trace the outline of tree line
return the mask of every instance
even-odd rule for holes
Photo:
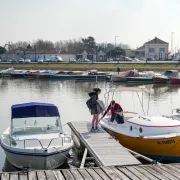
[[[24,41],[20,41],[13,43],[11,43],[8,47],[9,50],[14,50],[18,48],[30,49],[37,50],[55,50],[76,52],[78,50],[85,50],[90,51],[96,53],[100,51],[101,50],[107,54],[107,55],[112,57],[114,56],[123,55],[124,49],[129,49],[130,47],[129,45],[120,43],[117,43],[116,48],[114,43],[96,43],[95,38],[91,36],[90,36],[86,38],[73,39],[71,40],[61,40],[54,42],[48,40],[38,39],[32,42]],[[6,48],[0,46],[0,54],[6,52]]]

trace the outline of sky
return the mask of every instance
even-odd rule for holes
[[[119,43],[129,44],[131,48],[136,48],[142,46],[147,41],[156,37],[170,43],[169,47],[171,50],[171,35],[173,31],[173,49],[180,48],[180,25],[179,21],[180,9],[180,0],[0,0],[0,45],[3,45],[8,42],[25,41],[32,41],[40,38],[46,40],[50,40],[54,42],[60,40],[79,39],[77,38],[84,37],[93,36],[97,43],[104,43],[108,42],[115,43],[115,37],[117,35],[116,42]]]

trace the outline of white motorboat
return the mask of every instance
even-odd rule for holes
[[[1,145],[6,155],[7,160],[13,165],[19,168],[23,168],[27,167],[33,169],[53,169],[58,167],[62,165],[66,161],[66,157],[73,145],[73,142],[70,136],[63,132],[59,113],[58,109],[55,105],[51,104],[41,103],[34,103],[29,103],[13,105],[11,109],[12,110],[11,125],[3,134],[1,138]]]
[[[12,67],[13,68],[9,68],[1,71],[1,76],[4,77],[11,77],[11,73],[14,73],[14,68]]]

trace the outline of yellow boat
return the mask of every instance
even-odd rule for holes
[[[124,119],[125,122],[122,124],[117,124],[116,121],[110,123],[110,117],[107,116],[100,121],[100,126],[104,129],[118,140],[120,144],[129,149],[154,159],[158,161],[165,160],[175,162],[180,162],[180,126],[179,113],[176,114],[169,117],[165,116],[136,116],[138,115],[130,116],[125,116]]]

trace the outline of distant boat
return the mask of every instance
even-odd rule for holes
[[[155,73],[152,71],[146,71],[144,72],[140,73],[142,72],[140,72],[138,77],[127,77],[127,82],[130,83],[152,83],[152,78],[154,77]]]
[[[9,68],[1,71],[1,77],[11,77],[11,73],[13,73],[15,71],[13,67],[11,68]]]
[[[180,84],[180,77],[171,77],[170,80],[170,84]]]
[[[25,73],[26,73],[26,70],[15,70],[11,73],[11,77],[16,78],[23,78]]]
[[[120,74],[118,75],[112,75],[111,77],[111,81],[116,82],[126,82],[127,81],[127,77],[138,77],[139,76],[139,72],[136,70],[129,70],[127,71],[118,73]]]
[[[176,70],[168,70],[166,71],[161,75],[155,76],[153,78],[153,83],[167,83],[170,79],[171,77],[175,77],[173,78],[178,77],[178,71]]]

